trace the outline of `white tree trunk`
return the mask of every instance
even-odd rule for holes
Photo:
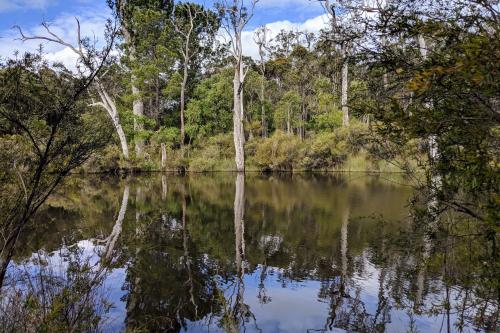
[[[134,132],[137,133],[143,130],[143,126],[138,120],[137,118],[142,118],[144,115],[144,104],[141,96],[140,95],[140,91],[133,82],[137,79],[133,75],[132,80],[132,92],[134,100],[133,101],[134,128]],[[135,140],[135,152],[137,157],[142,157],[143,153],[144,141],[142,138],[136,137]]]
[[[349,126],[349,119],[348,98],[348,65],[347,61],[344,56],[342,68],[342,73],[341,102],[343,118],[343,126]],[[345,55],[346,54],[345,49],[342,53]]]
[[[131,75],[131,80],[133,100],[134,129],[135,133],[142,131],[143,127],[141,123],[136,119],[144,116],[144,105],[142,97],[140,94],[140,91],[135,82],[137,79],[135,75]],[[132,39],[130,33],[126,27],[122,27],[122,32],[124,36],[126,42],[129,46],[130,59],[132,63],[135,59],[135,49],[132,44]],[[140,138],[136,137],[134,141],[135,141],[135,151],[137,157],[142,157],[143,151],[144,141]]]
[[[428,205],[428,210],[431,216],[434,218],[433,223],[436,222],[439,205],[437,197],[437,191],[441,190],[442,184],[442,180],[440,175],[432,170],[430,185],[431,196]],[[439,152],[439,147],[437,141],[437,135],[433,133],[428,136],[428,149],[429,161],[432,167],[438,161],[440,153]],[[418,35],[418,42],[421,56],[426,61],[428,54],[428,47],[425,39],[423,35]],[[432,107],[432,103],[425,103],[425,107],[428,108]]]
[[[233,135],[235,147],[235,153],[236,170],[239,172],[245,172],[245,167],[244,144],[245,142],[243,120],[243,91],[242,86],[243,82],[242,71],[242,64],[240,59],[235,69],[235,73],[233,83],[233,91],[234,106],[233,117]]]
[[[166,168],[167,156],[166,149],[166,145],[165,143],[161,143],[161,165],[162,169],[164,169]]]
[[[103,107],[107,112],[111,119],[119,138],[123,156],[127,161],[129,158],[129,153],[128,146],[125,134],[122,127],[120,123],[119,115],[115,104],[107,92],[104,87],[96,77],[95,82],[95,86],[101,100],[101,103],[96,103],[93,105],[98,105]]]

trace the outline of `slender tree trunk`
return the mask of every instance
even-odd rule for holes
[[[181,85],[180,102],[180,128],[181,136],[180,141],[181,147],[184,146],[185,138],[185,122],[184,118],[185,110],[185,93],[188,77],[188,71],[187,64],[185,64],[184,67],[183,80]]]
[[[103,107],[107,112],[114,126],[119,138],[120,143],[123,156],[127,161],[129,158],[129,153],[128,146],[125,134],[122,127],[120,123],[119,115],[115,104],[107,92],[104,87],[96,77],[95,82],[95,87],[101,99],[101,103],[94,104]]]
[[[144,117],[144,103],[139,89],[136,84],[137,78],[134,74],[131,77],[131,81],[133,100],[134,129],[137,136],[137,133],[143,130],[143,125],[138,119]],[[130,58],[131,62],[135,62],[135,49],[132,43],[132,39],[130,33],[126,27],[122,27],[122,31],[126,42],[129,46]],[[144,140],[139,137],[135,137],[135,152],[137,157],[142,157],[143,153]]]
[[[134,83],[132,83],[132,93],[134,97],[133,105],[134,125],[134,130],[136,134],[142,131],[143,127],[142,123],[138,119],[144,117],[144,105],[142,97],[140,97],[140,91]],[[135,150],[136,156],[140,158],[143,154],[144,140],[139,137],[135,137]],[[132,82],[136,81],[136,76],[132,76]]]
[[[260,95],[261,101],[260,99],[261,105],[261,119],[262,133],[262,137],[265,138],[267,137],[267,126],[265,114],[265,107],[264,102],[265,104],[265,98],[264,94],[265,89],[264,82],[265,78],[263,75],[261,85],[261,97]]]
[[[241,56],[235,67],[235,71],[233,83],[233,100],[234,104],[233,117],[233,132],[235,148],[235,153],[236,170],[239,172],[245,172],[245,164],[244,147],[245,139],[244,135],[243,118],[243,66]]]
[[[166,149],[166,145],[165,143],[161,143],[161,165],[162,169],[164,169],[166,168],[167,156]]]
[[[290,112],[291,114],[290,106],[288,106],[287,111],[287,133],[290,134],[291,134],[291,125]]]
[[[343,48],[344,48],[342,52],[343,56],[342,72],[341,93],[341,102],[343,118],[343,126],[349,126],[349,119],[348,98],[348,63],[346,57],[347,52],[346,51],[344,45]]]
[[[441,189],[442,185],[442,181],[441,177],[433,168],[438,160],[440,155],[439,151],[439,147],[437,141],[437,136],[435,133],[431,133],[428,138],[428,150],[429,160],[431,167],[431,171],[430,188],[431,194],[430,199],[428,205],[428,210],[433,220],[432,223],[435,223],[438,217],[437,214],[438,208],[439,202],[438,204],[437,192]],[[418,42],[421,55],[424,60],[427,60],[428,50],[427,44],[423,35],[418,35]],[[425,104],[425,108],[432,108],[432,103],[430,102]]]
[[[307,116],[306,114],[305,97],[303,92],[302,96],[301,107],[301,125],[300,127],[301,129],[300,137],[303,141],[305,138],[305,124]]]

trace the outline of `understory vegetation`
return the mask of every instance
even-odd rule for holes
[[[409,170],[418,170],[418,160],[402,155],[388,158],[372,143],[370,130],[366,124],[357,124],[348,129],[341,128],[336,132],[312,134],[303,140],[280,130],[275,131],[269,138],[254,137],[245,143],[245,151],[247,155],[246,167],[247,171],[354,171],[383,172],[405,172]],[[176,149],[170,147],[166,149],[167,160],[164,166],[161,165],[161,150],[160,145],[150,145],[145,149],[144,158],[125,162],[121,157],[119,147],[111,145],[104,149],[102,154],[96,155],[75,172],[85,173],[106,172],[131,172],[158,171],[183,172],[234,171],[234,147],[233,138],[230,133],[214,135],[206,139],[202,145],[194,144]],[[420,154],[422,160],[427,159],[423,149]],[[131,165],[135,166],[130,170]]]

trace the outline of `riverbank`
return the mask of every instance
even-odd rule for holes
[[[377,140],[369,136],[365,127],[360,127],[345,131],[340,130],[334,133],[319,133],[302,140],[295,136],[278,131],[268,138],[250,138],[245,144],[246,162],[246,171],[251,172],[358,172],[381,173],[404,173],[418,169],[418,162],[407,158],[404,152],[411,151],[412,147],[390,151],[387,147],[382,147]],[[166,146],[163,157],[161,145],[153,143],[145,147],[144,152],[141,158],[134,156],[127,161],[122,158],[118,146],[111,144],[81,167],[77,172],[82,173],[123,173],[168,172],[182,173],[193,172],[230,172],[235,170],[233,139],[231,135],[225,134],[208,138],[202,143],[178,147]]]

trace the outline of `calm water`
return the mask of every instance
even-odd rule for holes
[[[488,285],[489,246],[487,241],[473,236],[469,222],[451,223],[431,237],[409,212],[408,203],[413,191],[396,177],[369,176],[361,174],[348,176],[322,175],[266,176],[221,174],[180,177],[171,175],[128,178],[74,178],[50,201],[37,218],[38,227],[22,240],[22,246],[10,270],[11,280],[29,275],[34,282],[37,276],[50,276],[66,286],[89,280],[92,287],[85,298],[99,315],[102,330],[109,332],[135,331],[168,332],[416,332],[495,331],[498,318],[498,290]],[[80,270],[83,261],[89,268]]]

